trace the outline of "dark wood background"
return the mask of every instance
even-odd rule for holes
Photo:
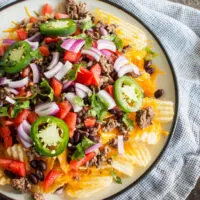
[[[184,4],[192,7],[198,9],[200,9],[200,0],[171,0],[171,1]],[[200,200],[200,178],[195,188],[191,193],[187,199],[188,200]]]

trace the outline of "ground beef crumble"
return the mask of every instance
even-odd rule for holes
[[[21,177],[23,178],[19,178],[11,179],[11,185],[14,189],[19,191],[23,193],[25,193],[29,191],[30,191],[31,187],[31,185],[27,179],[28,178]]]
[[[139,127],[143,129],[151,125],[152,123],[152,121],[154,116],[154,112],[152,108],[153,107],[147,107],[143,109],[136,112],[136,122]]]
[[[44,196],[42,195],[44,194],[37,193],[33,193],[32,195],[32,199],[35,200],[45,200]]]

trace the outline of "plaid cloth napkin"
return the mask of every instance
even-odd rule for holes
[[[141,19],[158,37],[166,49],[173,63],[178,78],[180,93],[180,109],[178,122],[174,136],[166,152],[154,170],[141,182],[125,193],[115,198],[115,200],[185,200],[188,195],[193,188],[200,174],[200,88],[200,12],[194,9],[178,4],[172,3],[166,0],[107,0],[125,8]],[[0,0],[0,7],[5,5],[16,0]]]

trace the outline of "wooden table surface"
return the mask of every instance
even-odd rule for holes
[[[198,9],[200,9],[200,0],[171,0],[171,1],[184,4],[192,7]],[[198,183],[196,185],[195,189],[193,189],[193,190],[187,199],[188,200],[200,200],[200,179],[199,177]]]

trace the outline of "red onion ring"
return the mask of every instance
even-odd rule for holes
[[[28,134],[29,133],[26,133],[23,127],[23,124],[19,125],[17,129],[18,135],[18,137],[24,140],[29,143],[32,143],[32,140]]]
[[[108,110],[112,109],[117,106],[116,105],[116,104],[114,100],[108,92],[104,90],[100,90],[98,93],[98,97],[99,96],[105,100],[108,104]]]
[[[62,48],[69,51],[72,46],[73,46],[76,41],[75,39],[71,38],[66,40],[61,44],[61,46]]]
[[[30,143],[21,138],[19,138],[20,142],[22,143],[23,147],[27,149],[31,147],[33,145],[32,142]]]
[[[9,103],[13,105],[17,102],[8,96],[6,96],[5,100]]]
[[[35,63],[31,63],[33,64],[30,64],[31,70],[32,68],[33,76],[33,83],[39,83],[40,77],[40,73],[38,67]]]
[[[38,32],[32,36],[28,38],[26,39],[31,42],[35,42],[40,40],[42,36],[40,32]]]
[[[83,49],[82,52],[82,54],[85,54],[91,56],[98,62],[99,62],[102,54],[101,52],[94,48],[92,48],[88,50],[87,49]]]
[[[53,68],[55,67],[53,66],[56,66],[58,64],[59,60],[59,55],[60,57],[59,52],[53,52],[52,55],[53,56],[52,60],[50,64],[47,68],[49,70]]]
[[[77,53],[79,52],[81,48],[85,45],[85,40],[80,39],[76,40],[76,41],[71,47],[69,51],[71,51]]]
[[[65,64],[58,72],[55,76],[56,79],[57,77],[57,80],[62,80],[65,76],[72,68],[72,62],[71,64],[68,60]]]
[[[49,103],[44,103],[36,106],[35,108],[35,112],[40,116],[42,116],[55,115],[59,110],[59,109],[58,105],[54,102],[47,102]]]
[[[27,78],[26,76],[25,78],[18,81],[12,81],[8,83],[8,86],[11,88],[20,88],[28,84],[29,80],[28,76]]]
[[[120,70],[118,72],[118,77],[121,77],[128,73],[133,73],[138,76],[140,75],[140,71],[138,67],[136,65],[132,64],[128,65],[126,65],[120,68]]]
[[[5,88],[6,91],[15,95],[18,95],[19,93],[20,92],[15,89],[11,88]]]
[[[111,57],[112,53],[110,51],[106,50],[101,50],[101,53],[106,56],[107,60],[108,59]]]
[[[11,83],[11,80],[6,78],[7,77],[3,77],[1,78],[0,79],[0,86],[3,85],[5,85],[9,83],[10,81]]]
[[[16,42],[16,40],[8,39],[3,39],[3,44],[11,45]]]
[[[77,96],[73,93],[67,93],[66,92],[65,97],[71,104],[73,108],[74,112],[80,112],[82,109],[82,107],[77,105],[74,103],[74,98]]]
[[[101,35],[103,35],[104,36],[108,34],[107,30],[102,26],[101,25],[100,30]]]
[[[111,41],[109,40],[101,39],[97,41],[97,45],[99,50],[101,50],[105,49],[109,50],[113,52],[116,52],[117,49],[115,44]]]
[[[85,152],[85,154],[87,154],[95,151],[95,150],[100,148],[101,147],[101,143],[96,143],[98,144],[95,144],[89,147]]]
[[[69,87],[73,85],[74,85],[74,81],[65,80],[63,83],[63,90],[65,90]]]
[[[129,61],[123,56],[121,56],[117,58],[114,64],[114,68],[116,71],[117,73],[119,71],[121,67],[129,63]]]
[[[124,143],[123,136],[118,136],[118,153],[123,155],[124,153]]]
[[[62,62],[59,62],[55,67],[48,71],[44,73],[45,77],[49,79],[55,76],[63,66]]]
[[[24,120],[22,124],[24,131],[29,135],[30,135],[31,127],[31,126],[28,122],[27,120]]]

